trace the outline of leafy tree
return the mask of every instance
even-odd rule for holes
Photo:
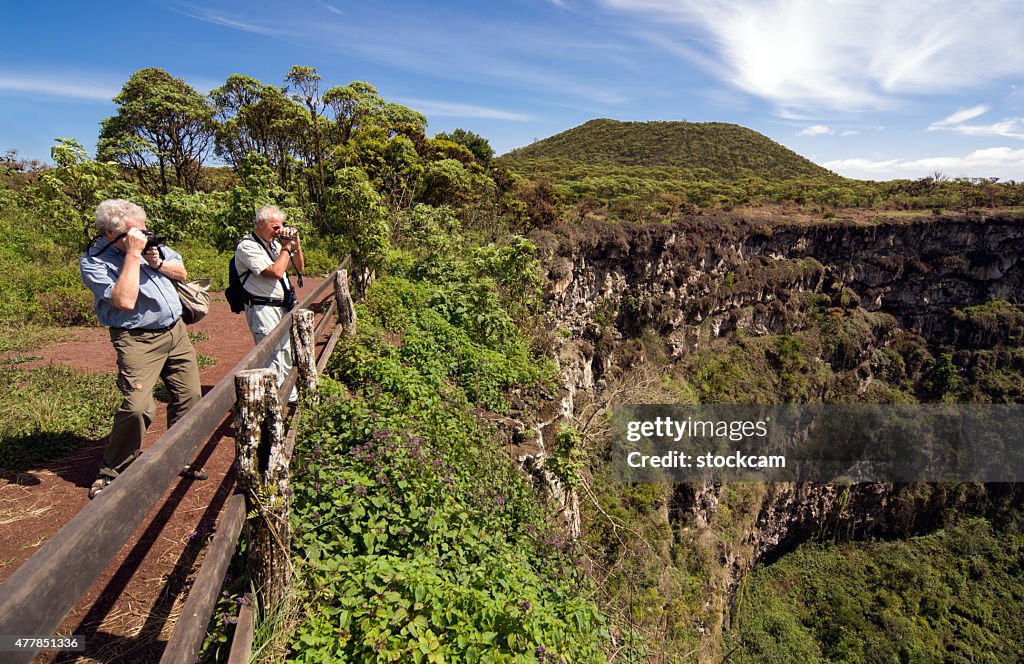
[[[494,151],[487,139],[473,132],[459,128],[449,133],[438,133],[435,138],[452,142],[465,146],[474,156],[479,163],[485,166],[489,165],[494,155]]]
[[[421,132],[425,131],[427,124],[425,116],[418,112],[403,105],[395,103],[387,102],[384,108],[384,116],[387,122],[389,131],[394,132],[396,126],[403,125],[409,125],[417,129]]]
[[[326,121],[322,115],[326,105],[320,94],[319,87],[320,77],[315,68],[303,66],[293,66],[285,78],[285,91],[292,91],[291,99],[305,108],[303,131],[299,133],[297,143],[299,147],[304,164],[310,200],[319,219],[325,188],[325,139]]]
[[[392,133],[401,127],[403,132],[418,131],[422,133],[426,126],[426,120],[423,115],[404,106],[386,101],[381,97],[375,87],[368,83],[360,81],[356,81],[344,86],[334,87],[324,93],[323,100],[333,113],[332,140],[335,144],[344,144],[350,140],[363,128],[373,125],[382,126]]]
[[[368,83],[360,81],[356,81],[344,86],[338,86],[330,89],[324,93],[323,99],[333,114],[333,143],[338,144],[347,143],[361,128],[367,125],[380,122],[384,117],[384,102],[377,92],[376,88]]]
[[[930,387],[941,400],[955,392],[959,383],[959,374],[951,353],[943,353],[933,364],[929,380]]]
[[[362,168],[367,174],[376,189],[384,194],[390,207],[396,210],[404,209],[412,203],[413,197],[422,180],[424,169],[413,142],[404,134],[396,134],[390,137],[383,127],[370,127],[361,132],[347,144],[335,152],[340,164]]]
[[[424,189],[421,197],[422,201],[435,206],[448,205],[459,206],[467,201],[472,192],[472,178],[462,163],[453,159],[444,159],[427,164],[425,169],[424,178]]]
[[[463,145],[448,140],[436,138],[429,140],[429,149],[432,156],[435,160],[446,159],[452,159],[458,161],[467,166],[472,166],[479,168],[476,161],[476,158],[470,150]]]
[[[302,108],[288,97],[280,88],[262,83],[251,77],[235,74],[229,76],[224,85],[211,91],[210,98],[216,111],[215,135],[216,139],[216,154],[237,168],[253,153],[260,153],[277,175],[280,186],[289,188],[295,163],[296,141],[304,125]]]
[[[56,167],[41,174],[38,190],[42,213],[56,224],[52,234],[58,237],[64,236],[69,223],[74,228],[81,231],[83,245],[89,241],[94,227],[93,213],[96,205],[102,200],[109,197],[127,197],[134,193],[132,186],[119,179],[119,168],[116,162],[104,162],[90,159],[85,149],[78,141],[68,138],[58,138],[57,143],[51,150],[51,155]]]
[[[388,210],[381,196],[373,186],[365,172],[360,168],[348,167],[335,172],[335,184],[329,191],[327,213],[323,230],[327,233],[343,235],[356,263],[361,269],[361,286],[365,287],[369,275],[386,260],[390,247],[389,238],[390,232],[387,220]]]
[[[252,228],[255,212],[264,205],[272,204],[282,209],[288,217],[290,225],[298,225],[304,216],[292,193],[281,187],[274,172],[261,154],[251,153],[236,167],[244,184],[229,192],[227,202],[217,216],[212,239],[218,248],[225,251],[232,249],[241,237]]]
[[[203,162],[210,152],[213,136],[213,111],[204,97],[183,81],[158,68],[147,68],[133,74],[114,100],[119,106],[117,115],[103,120],[99,143],[99,156],[102,161],[113,160],[134,172],[137,178],[151,190],[157,188],[166,195],[172,183],[190,192],[197,190]]]

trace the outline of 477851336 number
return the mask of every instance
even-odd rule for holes
[[[43,650],[84,651],[84,639],[81,635],[60,636],[15,635],[0,635],[0,652],[34,651]]]

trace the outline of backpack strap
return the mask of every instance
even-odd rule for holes
[[[269,250],[269,247],[262,242],[254,233],[250,234],[253,240],[263,248],[272,262],[275,261]],[[285,291],[294,290],[291,286],[290,282],[287,279],[287,269],[285,275],[280,280]],[[289,254],[289,262],[292,260]]]

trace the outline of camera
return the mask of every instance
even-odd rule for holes
[[[295,228],[287,227],[283,227],[277,236],[277,240],[281,242],[292,241],[296,239],[298,234],[297,230]]]
[[[147,242],[143,251],[147,251],[153,248],[165,245],[166,237],[155,235],[147,229],[139,231],[147,237]]]

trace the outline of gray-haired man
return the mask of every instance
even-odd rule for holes
[[[110,199],[100,202],[95,211],[96,226],[100,234],[79,262],[83,281],[93,294],[95,311],[101,324],[107,327],[117,355],[118,385],[124,399],[116,413],[97,479],[90,488],[89,498],[94,498],[138,456],[145,433],[155,414],[153,391],[157,379],[162,378],[170,396],[167,409],[168,429],[202,397],[196,355],[181,317],[182,308],[172,280],[185,281],[187,274],[180,255],[166,246],[147,248],[146,213],[141,207],[123,199]],[[191,467],[182,472],[193,479],[207,479],[203,469]]]
[[[246,319],[254,339],[257,344],[276,327],[295,300],[294,290],[287,276],[289,265],[301,272],[305,266],[298,232],[285,226],[286,215],[275,206],[264,206],[256,214],[253,232],[243,238],[236,247],[235,258],[236,267],[247,291]],[[292,366],[290,338],[286,336],[269,366],[276,371],[278,387],[282,384]],[[294,389],[289,401],[294,401]]]

